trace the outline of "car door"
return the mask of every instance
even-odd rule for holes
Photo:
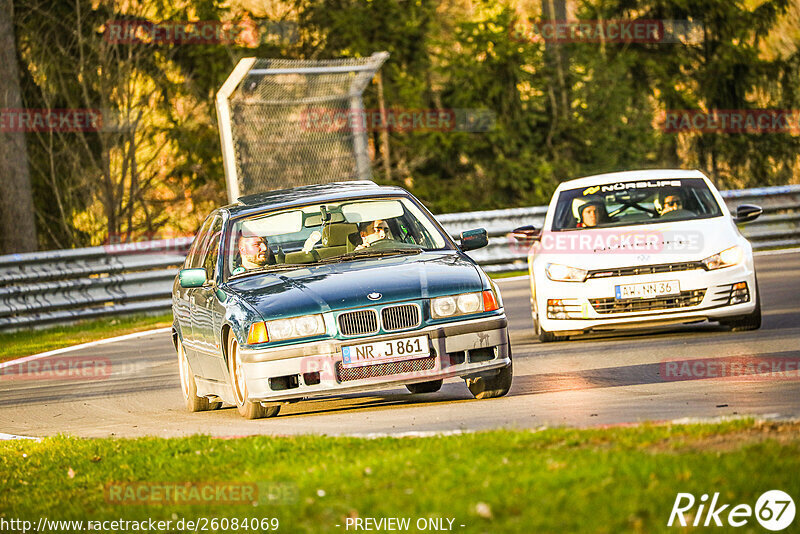
[[[192,308],[193,288],[185,288],[178,286],[175,302],[176,304],[174,312],[178,323],[186,355],[192,370],[195,374],[202,374],[197,357],[196,343],[192,329]],[[200,227],[193,242],[183,266],[184,269],[195,268],[201,265],[204,243],[208,240],[213,217],[209,216]]]
[[[202,287],[194,288],[191,299],[193,337],[196,343],[197,356],[205,378],[216,380],[225,380],[223,356],[218,334],[220,330],[224,309],[218,293],[220,291],[217,282],[217,267],[223,227],[223,217],[217,212],[210,227],[208,239],[205,243],[201,263],[197,266],[205,269],[207,281]]]

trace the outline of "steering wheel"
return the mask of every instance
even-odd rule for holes
[[[658,213],[656,210],[648,208],[642,206],[637,202],[626,202],[619,208],[615,210],[611,213],[609,213],[609,218],[612,218],[625,210],[630,207],[633,207],[641,211],[648,213],[654,217],[658,217]]]

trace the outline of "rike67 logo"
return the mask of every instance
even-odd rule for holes
[[[714,493],[709,503],[709,494],[703,494],[698,501],[692,493],[678,493],[668,520],[667,526],[700,526],[722,526],[741,527],[747,525],[754,516],[757,521],[762,527],[771,531],[780,531],[785,529],[793,523],[796,512],[795,504],[792,498],[786,493],[780,490],[770,490],[762,494],[757,500],[753,508],[748,504],[739,504],[721,503],[719,492]]]

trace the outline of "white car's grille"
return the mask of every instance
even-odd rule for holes
[[[393,306],[385,308],[381,311],[381,315],[383,330],[388,332],[414,328],[420,324],[420,307],[416,304],[405,304],[403,305]]]
[[[355,311],[342,313],[338,317],[339,330],[342,335],[349,336],[372,334],[378,331],[377,311],[373,310],[359,310]]]
[[[611,314],[663,310],[696,306],[701,303],[706,293],[706,289],[693,290],[683,291],[677,295],[648,299],[641,299],[619,300],[612,298],[603,298],[589,299],[590,303],[598,314]]]
[[[703,269],[703,264],[699,262],[684,262],[680,263],[649,265],[625,267],[621,268],[590,270],[587,275],[587,278],[600,278],[662,273],[678,272],[690,270]]]

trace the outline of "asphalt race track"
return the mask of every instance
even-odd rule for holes
[[[528,279],[514,279],[500,282],[511,327],[515,374],[511,393],[502,399],[474,401],[461,380],[449,380],[437,394],[411,395],[403,387],[363,397],[345,396],[286,404],[277,418],[252,421],[242,420],[235,408],[194,414],[185,412],[180,391],[176,358],[168,333],[163,332],[59,354],[36,360],[43,367],[49,358],[89,359],[106,364],[111,373],[95,378],[47,379],[11,378],[6,367],[0,377],[0,433],[40,437],[62,433],[85,437],[181,436],[198,433],[226,436],[311,433],[365,435],[464,431],[499,428],[533,428],[562,425],[587,426],[725,416],[800,418],[800,372],[768,373],[761,367],[756,375],[708,378],[695,364],[699,361],[706,373],[721,373],[706,364],[721,360],[728,368],[747,369],[747,364],[794,362],[800,361],[800,252],[759,256],[756,260],[763,302],[764,323],[759,331],[734,333],[714,324],[698,324],[632,333],[594,336],[545,345],[535,341],[531,332]],[[666,359],[691,361],[684,369],[696,369],[688,375],[680,373],[665,381]]]

